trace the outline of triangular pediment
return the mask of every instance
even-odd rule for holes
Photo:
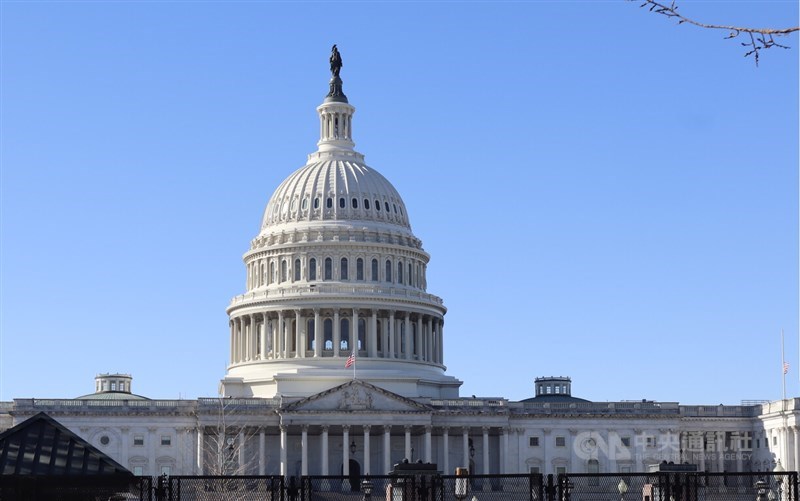
[[[365,382],[354,380],[284,406],[283,411],[298,412],[345,412],[360,411],[403,412],[427,412],[431,410],[428,406]]]

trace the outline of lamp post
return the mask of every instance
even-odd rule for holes
[[[784,479],[783,474],[785,470],[782,465],[780,459],[777,459],[773,471],[774,475],[774,479],[777,484],[776,491],[777,489],[777,498],[773,498],[782,501],[782,497],[783,485]]]
[[[628,490],[628,486],[624,480],[625,479],[621,479],[617,486],[618,491],[620,495],[620,501],[624,501],[624,497]]]
[[[469,481],[468,477],[469,471],[467,468],[463,468],[459,467],[455,471],[456,476],[454,490],[454,497],[460,501],[466,498],[468,494],[469,490]]]
[[[368,480],[363,480],[361,484],[361,489],[363,493],[363,501],[370,501],[371,499],[372,486],[372,482]]]

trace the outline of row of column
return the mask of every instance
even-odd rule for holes
[[[363,436],[362,475],[387,474],[393,469],[391,454],[391,437],[392,425],[373,426],[369,425],[359,425]],[[460,427],[455,435],[451,444],[449,427],[443,427],[441,431],[443,462],[439,465],[442,472],[449,472],[457,467],[470,467],[474,462],[474,450],[470,436],[471,427]],[[412,426],[404,426],[404,457],[410,461],[420,459],[427,463],[434,462],[433,447],[432,426],[424,427],[422,455],[413,458],[412,437]],[[317,474],[324,475],[339,474],[338,470],[332,472],[330,466],[330,426],[321,426],[319,454],[320,470]],[[280,426],[280,475],[285,476],[293,474],[289,469],[289,436],[287,427]],[[342,475],[349,475],[349,461],[356,458],[352,456],[349,445],[351,441],[351,425],[343,425],[341,437],[342,445]],[[301,462],[301,475],[309,475],[309,425],[302,425],[300,436]],[[482,468],[479,474],[490,474],[490,456],[489,435],[491,427],[482,427]],[[266,429],[260,428],[258,434],[258,475],[266,475]],[[209,474],[204,468],[202,451],[204,442],[204,432],[201,427],[197,433],[197,447],[196,466],[197,474]],[[382,443],[382,469],[378,472],[373,472],[371,451],[372,443],[377,439]],[[506,467],[504,456],[508,448],[508,429],[503,428],[499,443],[500,473],[504,472]],[[238,452],[240,464],[244,464],[245,432],[240,430],[237,440],[239,444]],[[456,464],[450,465],[450,445],[461,448],[461,460]],[[373,428],[378,428],[383,432],[377,437],[372,434]]]
[[[351,136],[351,113],[345,112],[332,112],[322,111],[320,114],[321,123],[320,124],[320,137],[324,140],[334,140],[343,139],[350,140]]]
[[[266,312],[237,316],[230,320],[230,364],[259,360],[317,357],[347,357],[356,345],[361,356],[424,361],[437,364],[443,364],[443,318],[406,311],[401,312],[370,309],[370,314],[364,317],[365,329],[363,339],[359,327],[360,309],[344,310],[351,315],[341,315],[340,309],[333,309],[333,315],[323,317],[319,308],[314,308],[312,317],[307,310],[296,309],[288,311]],[[344,317],[349,320],[349,331],[344,337],[341,331],[341,321]],[[331,320],[330,338],[325,335],[325,320]],[[346,348],[342,343],[347,339]]]

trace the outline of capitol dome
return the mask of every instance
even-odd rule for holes
[[[273,193],[266,206],[259,231],[244,256],[246,271],[246,292],[233,298],[227,310],[230,320],[230,361],[220,388],[226,396],[246,397],[309,396],[356,378],[408,397],[457,398],[460,381],[445,374],[443,339],[445,307],[441,298],[427,292],[427,266],[430,258],[411,229],[408,212],[399,193],[385,177],[364,162],[364,155],[354,150],[352,127],[355,110],[342,91],[342,81],[333,67],[329,93],[317,109],[320,119],[320,138],[317,151],[308,155],[307,163],[286,178]]]

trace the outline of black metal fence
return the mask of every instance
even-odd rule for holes
[[[680,472],[674,473],[658,473],[542,475],[538,474],[481,475],[459,476],[443,475],[373,476],[311,476],[286,478],[278,476],[180,476],[107,478],[99,477],[35,477],[8,475],[0,476],[0,501],[280,501],[588,501],[800,501],[797,472],[711,473]]]

